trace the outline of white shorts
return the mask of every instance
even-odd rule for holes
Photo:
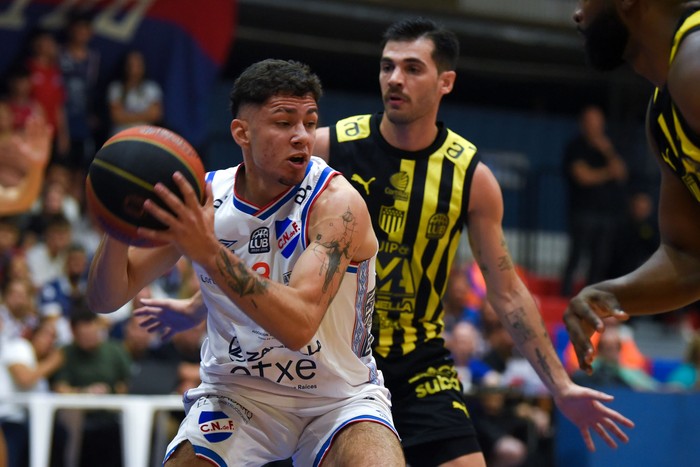
[[[177,434],[168,446],[164,463],[185,439],[191,443],[197,456],[208,460],[214,465],[221,467],[253,466],[257,467],[273,461],[292,457],[296,466],[319,466],[331,446],[334,436],[344,427],[355,422],[373,422],[382,424],[396,433],[390,411],[390,403],[385,396],[383,387],[369,385],[360,393],[348,399],[338,400],[325,399],[323,404],[313,407],[282,409],[259,403],[248,397],[211,385],[203,384],[198,388],[188,391],[185,396],[185,406],[186,416],[180,426]]]

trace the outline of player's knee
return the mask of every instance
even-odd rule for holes
[[[397,437],[393,431],[382,424],[370,422],[361,422],[352,424],[344,428],[334,439],[330,449],[324,460],[324,465],[341,466],[352,466],[361,465],[371,467],[402,467],[406,465],[401,446]]]
[[[189,441],[184,441],[178,446],[165,463],[163,467],[211,467],[212,464],[207,461],[196,456],[193,446]]]

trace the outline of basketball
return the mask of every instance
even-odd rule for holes
[[[138,226],[156,230],[164,230],[168,228],[144,210],[142,205],[146,199],[150,199],[163,209],[170,211],[154,191],[154,185],[159,182],[182,199],[182,195],[171,177],[178,170],[192,186],[201,203],[204,197],[204,166],[195,149],[181,136],[167,129],[155,126],[143,125],[123,130],[107,140],[95,156],[89,168],[86,184],[86,200],[89,211],[107,234],[127,244],[143,247],[154,247],[160,244],[136,236]]]

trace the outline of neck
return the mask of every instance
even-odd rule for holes
[[[386,141],[392,146],[398,149],[406,151],[420,151],[430,146],[435,140],[438,133],[438,129],[434,117],[429,119],[427,118],[408,123],[394,123],[384,114],[380,123],[380,132]]]
[[[663,86],[666,82],[669,70],[669,62],[672,42],[681,14],[690,6],[694,5],[699,6],[700,2],[691,2],[681,3],[670,7],[663,3],[651,2],[647,8],[637,12],[630,17],[631,29],[630,43],[627,50],[626,59],[637,73],[644,77],[657,87]]]

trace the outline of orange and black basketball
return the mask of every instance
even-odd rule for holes
[[[88,208],[103,229],[110,235],[130,245],[150,247],[158,245],[138,237],[136,231],[139,226],[162,231],[167,228],[143,209],[143,202],[149,198],[163,208],[169,210],[154,192],[154,184],[161,182],[176,195],[181,196],[172,178],[173,172],[180,171],[193,188],[202,203],[204,196],[204,167],[195,149],[180,135],[161,127],[144,125],[130,128],[116,134],[108,140],[96,154],[90,166],[86,182],[86,198]]]

